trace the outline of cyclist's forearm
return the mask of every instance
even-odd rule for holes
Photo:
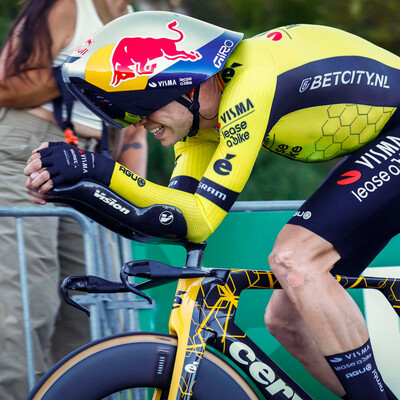
[[[118,163],[116,163],[109,187],[126,199],[139,207],[145,207],[156,204],[169,205],[176,207],[183,213],[188,227],[188,231],[187,238],[195,242],[202,242],[217,228],[211,224],[204,211],[203,205],[199,196],[155,184],[140,177]]]

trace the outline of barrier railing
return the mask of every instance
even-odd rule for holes
[[[85,273],[89,275],[96,275],[115,280],[119,280],[119,269],[123,263],[132,259],[131,242],[124,238],[104,228],[73,209],[66,207],[0,207],[0,217],[13,217],[15,220],[21,291],[23,309],[24,329],[29,387],[33,387],[35,383],[35,359],[31,331],[30,305],[28,281],[28,267],[26,259],[23,223],[23,218],[36,217],[66,217],[75,220],[82,229],[84,253]],[[125,293],[117,296],[112,294],[93,294],[73,296],[74,300],[89,308],[92,316],[89,320],[91,336],[93,340],[113,334],[129,331],[140,331],[137,312],[139,308],[148,308],[149,306],[145,300],[137,299],[133,294]]]
[[[279,200],[275,201],[251,201],[235,202],[230,211],[231,212],[244,212],[267,211],[279,211],[296,210],[302,205],[304,201],[300,200]]]

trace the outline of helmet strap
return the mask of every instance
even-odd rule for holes
[[[187,136],[191,137],[197,134],[197,133],[199,129],[200,113],[199,114],[200,105],[198,101],[200,88],[200,84],[194,88],[193,96],[193,100],[191,101],[181,97],[175,100],[188,109],[193,115],[193,121],[192,126]]]

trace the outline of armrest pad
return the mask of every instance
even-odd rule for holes
[[[142,242],[180,244],[185,246],[188,242],[185,238],[187,231],[187,225],[184,217],[180,210],[174,207],[165,205],[154,205],[143,208],[138,207],[129,202],[109,188],[97,182],[89,181],[82,181],[70,186],[61,186],[54,189],[48,201],[65,203],[107,228],[131,240]]]

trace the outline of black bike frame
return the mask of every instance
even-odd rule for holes
[[[200,278],[201,283],[194,280],[186,289],[182,290],[183,281],[179,283],[171,316],[172,321],[175,307],[183,307],[184,303],[189,304],[193,292],[197,292],[191,317],[190,330],[187,343],[182,343],[185,338],[181,337],[175,328],[172,333],[176,333],[185,352],[184,363],[181,372],[180,387],[184,386],[185,390],[178,394],[177,399],[190,399],[191,383],[195,382],[197,369],[201,362],[202,356],[206,345],[213,347],[231,359],[254,383],[266,399],[277,400],[311,400],[313,399],[249,338],[235,323],[235,315],[241,291],[245,289],[265,289],[280,288],[279,284],[271,272],[263,271],[241,270],[211,269],[209,277]],[[190,320],[186,317],[185,322]]]

